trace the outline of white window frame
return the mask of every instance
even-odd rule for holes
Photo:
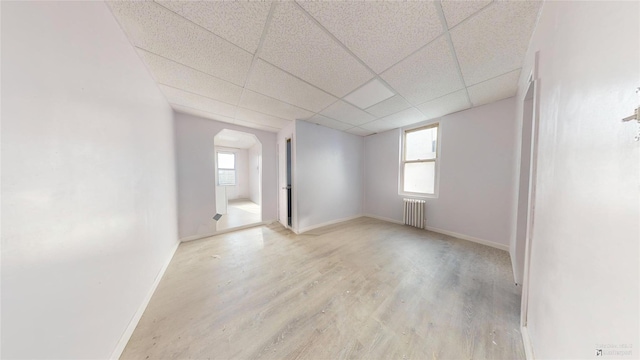
[[[237,184],[237,179],[236,158],[236,154],[235,152],[227,151],[217,151],[216,154],[216,163],[217,167],[216,171],[217,181],[218,186],[236,186]],[[232,185],[221,185],[220,182],[220,175],[219,171],[222,170],[233,170],[234,172],[234,184]],[[219,166],[219,154],[229,154],[233,155],[233,160],[234,168],[223,168]]]
[[[439,122],[436,122],[425,125],[423,125],[413,128],[402,129],[401,134],[401,151],[399,165],[399,180],[398,189],[399,195],[426,198],[437,198],[439,191],[439,178],[440,170],[439,172],[441,141],[441,128]],[[434,194],[426,193],[420,193],[404,191],[404,183],[405,163],[419,163],[422,162],[435,162],[434,187]],[[409,133],[431,128],[437,127],[437,139],[435,155],[434,159],[423,159],[407,161],[406,158],[406,134]]]

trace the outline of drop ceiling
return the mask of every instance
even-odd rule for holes
[[[412,124],[499,100],[515,95],[523,59],[541,6],[539,1],[443,1],[406,2],[384,1],[311,2],[159,1],[109,1],[110,8],[173,108],[179,112],[188,113],[214,120],[275,132],[297,118],[361,136]]]

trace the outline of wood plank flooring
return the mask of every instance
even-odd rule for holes
[[[255,228],[181,244],[123,354],[122,359],[467,359],[522,359],[524,355],[519,326],[520,291],[514,284],[508,252],[435,233],[367,218],[361,218],[296,235],[277,224]]]

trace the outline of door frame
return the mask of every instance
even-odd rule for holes
[[[534,235],[533,228],[535,217],[535,206],[538,155],[539,121],[540,80],[538,74],[538,69],[539,53],[536,52],[532,71],[531,71],[527,85],[527,89],[522,100],[525,101],[526,95],[528,93],[529,87],[533,86],[533,94],[532,115],[531,124],[532,128],[531,135],[531,152],[529,181],[527,219],[525,243],[525,251],[523,275],[521,305],[521,318],[520,318],[523,337],[527,334],[529,295],[530,294],[529,287],[530,283],[532,243]],[[528,334],[527,337],[524,342],[528,342]]]

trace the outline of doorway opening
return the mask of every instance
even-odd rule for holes
[[[223,129],[214,138],[215,185],[216,213],[214,217],[216,231],[232,229],[262,222],[262,145],[255,135],[248,133],[227,129]]]

